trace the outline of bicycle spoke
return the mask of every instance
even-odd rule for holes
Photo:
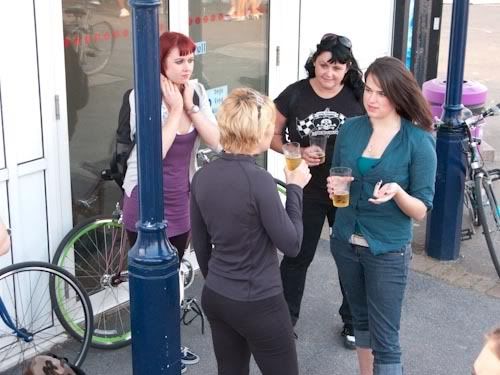
[[[491,180],[487,175],[483,178],[481,177],[476,180],[476,191],[480,191],[480,197],[478,192],[479,208],[480,220],[487,245],[493,264],[498,275],[500,278],[500,223],[499,208]]]
[[[68,243],[61,243],[56,253],[57,262],[68,268],[77,270],[76,276],[85,288],[88,294],[92,296],[92,303],[95,316],[94,321],[95,328],[92,342],[94,346],[105,348],[118,347],[128,344],[130,340],[130,329],[129,325],[130,315],[128,308],[128,295],[127,271],[128,241],[125,231],[121,222],[111,218],[103,218],[89,219],[87,223],[82,224],[67,235]]]
[[[6,304],[7,312],[17,329],[30,334],[31,342],[25,342],[23,338],[17,338],[15,333],[7,332],[12,336],[12,340],[5,347],[0,349],[0,372],[7,366],[13,369],[19,368],[14,366],[22,366],[25,361],[37,353],[46,351],[57,346],[57,351],[74,363],[82,361],[88,348],[88,341],[82,342],[75,340],[64,332],[63,328],[54,317],[52,306],[52,294],[50,285],[60,286],[67,304],[66,314],[78,318],[82,323],[84,333],[90,329],[91,319],[81,300],[74,297],[80,295],[68,280],[69,276],[63,275],[59,271],[48,268],[53,266],[39,262],[28,262],[7,267],[0,272],[0,288],[5,299],[5,292],[11,300]]]

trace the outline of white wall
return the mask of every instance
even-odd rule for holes
[[[55,247],[63,234],[60,203],[65,196],[62,192],[64,188],[59,179],[60,174],[59,167],[61,157],[58,153],[58,138],[57,134],[61,124],[56,119],[55,102],[56,86],[59,81],[59,93],[64,93],[65,83],[59,78],[64,76],[64,58],[62,52],[62,30],[60,1],[36,2],[29,0],[20,0],[13,2],[0,2],[0,48],[5,52],[0,60],[0,81],[1,85],[0,110],[0,132],[0,214],[5,222],[12,227],[12,252],[0,259],[0,267],[10,263],[31,260],[50,260],[49,249]],[[67,217],[65,221],[71,225],[71,217]],[[23,14],[22,19],[14,16]],[[66,190],[71,191],[67,185]]]
[[[393,8],[394,0],[351,0],[347,1],[341,0],[308,0],[301,2],[300,51],[300,64],[299,77],[306,77],[303,67],[307,58],[315,49],[317,44],[325,33],[333,33],[346,36],[353,42],[353,54],[363,70],[376,58],[384,55],[390,55],[392,46],[392,33],[394,12]]]
[[[274,74],[273,60],[275,56],[271,47],[270,75],[271,80],[270,95],[273,99],[287,86],[300,78],[306,78],[306,73],[303,67],[310,54],[314,52],[322,36],[326,33],[333,33],[346,36],[353,42],[353,53],[359,64],[361,69],[366,69],[373,60],[378,57],[391,54],[394,17],[393,0],[302,0],[299,5],[296,0],[288,1],[284,4],[275,0],[271,4],[281,4],[284,8],[277,11],[277,16],[271,19],[276,23],[271,26],[271,46],[273,45],[273,37],[278,38],[281,49],[281,66],[278,73]],[[283,156],[272,151],[268,152],[268,169],[275,177],[283,179]],[[299,28],[293,23],[299,21]]]

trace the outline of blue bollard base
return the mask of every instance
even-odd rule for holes
[[[154,267],[165,263],[175,265],[178,269],[179,263],[176,249],[166,238],[165,233],[166,227],[165,223],[158,223],[154,226],[150,225],[146,226],[141,223],[138,223],[138,237],[134,246],[129,251],[128,258],[136,263]]]
[[[427,255],[439,260],[455,260],[459,258],[463,204],[463,196],[465,180],[465,155],[463,151],[463,143],[464,136],[463,131],[449,128],[440,128],[437,135],[436,148],[438,162],[437,167],[434,202],[433,210],[428,215],[425,247]]]
[[[131,304],[132,338],[133,368],[134,375],[175,375],[180,374],[181,367],[180,354],[180,328],[179,324],[180,310],[180,300],[179,283],[177,262],[173,263],[167,263],[153,267],[139,263],[129,259],[129,277],[130,299],[135,302]]]

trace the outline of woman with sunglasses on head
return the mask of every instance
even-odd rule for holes
[[[219,375],[249,375],[249,361],[252,354],[263,375],[298,375],[297,358],[293,330],[284,298],[278,268],[277,248],[289,256],[294,256],[298,253],[302,239],[302,189],[311,177],[307,165],[304,161],[293,171],[285,170],[287,189],[286,210],[283,206],[273,178],[267,171],[256,164],[255,156],[269,149],[274,130],[275,108],[272,100],[251,89],[242,88],[233,90],[220,106],[217,116],[220,132],[220,141],[224,151],[219,158],[198,170],[193,179],[191,193],[192,242],[205,283],[202,295],[202,306],[211,326],[212,337]]]
[[[168,239],[177,250],[180,261],[188,244],[190,229],[189,207],[190,189],[190,181],[195,169],[195,157],[201,140],[214,149],[218,148],[219,133],[216,121],[210,107],[206,91],[200,83],[189,81],[193,72],[195,44],[188,36],[174,32],[164,32],[160,38],[160,85],[162,93],[161,118],[162,124],[162,149],[164,216],[168,222],[167,233]],[[137,152],[137,147],[134,147],[127,161],[127,169],[123,185],[124,192],[123,203],[123,221],[131,247],[137,239],[136,224],[139,218]],[[195,364],[200,358],[186,348],[181,347],[181,358],[184,372],[185,364]],[[131,137],[134,137],[136,129],[134,91],[130,95],[130,119]],[[195,104],[195,97],[198,97],[199,105]]]
[[[304,205],[303,210],[304,236],[300,252],[297,257],[284,256],[280,268],[285,297],[294,327],[299,317],[301,302],[304,290],[307,270],[314,257],[325,219],[332,225],[335,211],[325,187],[325,181],[328,176],[336,135],[346,118],[360,115],[364,113],[361,101],[363,87],[362,74],[353,55],[351,42],[348,38],[334,34],[324,34],[315,51],[304,65],[309,77],[289,85],[275,100],[277,111],[275,134],[270,148],[281,153],[284,141],[300,142],[302,157],[311,169],[312,179],[304,189]],[[339,312],[344,323],[342,333],[346,348],[355,349],[352,330],[352,317],[344,295]],[[327,136],[326,159],[318,157],[314,147],[310,147],[309,138],[314,135]]]
[[[376,60],[368,68],[365,74],[365,88],[363,100],[367,115],[348,120],[339,132],[331,166],[348,167],[352,169],[349,206],[337,209],[331,242],[331,247],[354,319],[354,325],[358,358],[361,375],[402,375],[402,370],[399,334],[401,311],[411,255],[412,224],[414,220],[423,220],[427,213],[432,207],[436,169],[436,156],[431,111],[413,75],[407,70],[402,62],[392,57],[384,57]],[[347,177],[329,177],[327,188],[332,197],[338,190],[339,179]]]

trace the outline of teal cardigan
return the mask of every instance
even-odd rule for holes
[[[342,127],[337,137],[332,163],[332,166],[344,166],[352,169],[354,180],[351,184],[350,191],[350,203],[348,207],[337,209],[333,231],[333,236],[338,239],[348,241],[353,233],[356,225],[368,243],[372,253],[376,255],[384,253],[398,251],[410,242],[412,237],[412,219],[400,210],[394,200],[378,205],[368,202],[372,195],[375,184],[381,179],[384,183],[396,182],[410,195],[422,201],[429,211],[432,207],[434,192],[437,159],[435,148],[435,140],[431,134],[417,127],[407,120],[401,118],[401,128],[387,147],[379,161],[368,171],[362,176],[357,166],[357,161],[366,147],[372,132],[372,127],[367,115],[348,119]]]

